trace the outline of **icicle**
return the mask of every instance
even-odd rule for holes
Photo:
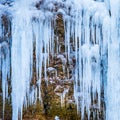
[[[102,52],[105,53],[106,49],[104,48],[108,46],[105,42],[105,40],[103,41],[105,44],[101,44],[102,38],[102,32],[101,28],[102,24],[104,24],[103,27],[105,27],[104,18],[105,20],[107,16],[108,18],[108,13],[105,7],[105,5],[104,3],[96,2],[88,0],[88,4],[87,1],[81,2],[78,7],[77,1],[75,1],[75,4],[78,10],[75,11],[75,13],[73,12],[75,15],[74,22],[75,20],[75,29],[71,28],[72,33],[76,33],[75,34],[75,37],[73,37],[73,42],[75,39],[75,57],[76,61],[75,76],[74,95],[75,97],[78,109],[79,111],[81,107],[82,117],[83,119],[84,115],[85,107],[88,114],[88,118],[89,120],[90,111],[90,107],[92,103],[91,96],[92,98],[91,93],[93,93],[93,100],[95,100],[97,99],[98,108],[100,109],[101,89],[101,79],[100,75],[101,71],[100,66],[100,54],[101,54],[100,50],[102,49]],[[78,100],[80,94],[83,95],[81,101]],[[103,37],[107,36],[106,35],[104,32]],[[101,11],[105,11],[103,15]],[[79,67],[77,66],[79,63]],[[79,107],[80,102],[81,104]],[[79,70],[79,74],[78,72]]]
[[[70,19],[69,16],[66,16],[65,20],[64,20],[64,26],[65,26],[65,51],[68,54],[68,58],[70,58]],[[68,59],[69,60],[69,59]]]
[[[23,104],[24,98],[26,97],[26,93],[28,93],[29,89],[29,87],[31,79],[32,58],[33,46],[32,31],[31,20],[31,16],[27,10],[28,9],[24,9],[24,15],[22,14],[23,12],[22,10],[18,10],[14,15],[14,17],[12,25],[12,34],[13,32],[12,41],[12,77],[12,100],[13,114],[12,119],[14,120],[18,119],[18,112],[21,111]],[[22,117],[23,116],[19,117],[22,118]],[[26,15],[25,17],[23,16]],[[19,22],[18,20],[19,18]]]
[[[42,102],[41,95],[41,89],[40,91],[41,82],[42,76],[41,78],[42,72],[42,68],[43,56],[42,52],[43,46],[43,41],[42,43],[43,38],[42,31],[43,22],[40,18],[39,20],[39,27],[37,24],[38,24],[37,22],[35,26],[34,24],[35,27],[36,25],[35,30],[35,32],[34,30],[36,37],[36,69],[38,84],[38,96],[40,101]]]
[[[44,20],[43,33],[43,49],[44,49],[43,53],[43,57],[44,61],[43,60],[44,66],[44,77],[46,81],[46,82],[48,86],[48,80],[46,72],[48,71],[46,71],[47,65],[47,60],[49,56],[49,44],[51,40],[51,25],[50,27],[51,21],[52,13],[49,13],[49,12],[44,15],[47,16],[49,17],[47,18],[46,16],[45,22]]]
[[[9,54],[10,56],[9,52],[9,48],[7,42],[6,43],[5,41],[1,43],[0,46],[0,55],[1,53],[0,60],[0,68],[1,66],[0,70],[2,71],[2,89],[3,97],[2,95],[3,99],[3,118],[4,120],[4,116],[5,104],[5,98],[9,97],[8,96],[8,85],[7,81],[8,75],[10,71],[10,63],[9,56],[10,58]]]
[[[110,0],[110,4],[111,18],[110,22],[111,26],[111,37],[108,41],[108,71],[107,88],[107,95],[106,108],[107,106],[106,115],[106,120],[110,120],[114,119],[119,120],[120,118],[120,97],[117,96],[119,96],[120,86],[119,88],[120,84],[120,69],[119,71],[120,65],[120,35],[118,34],[119,32],[119,28],[120,20],[119,22],[120,16],[120,12],[119,14],[120,8],[120,0],[115,0],[117,1]]]

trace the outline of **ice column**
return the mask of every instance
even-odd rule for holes
[[[26,96],[29,92],[29,87],[32,76],[32,68],[33,44],[32,31],[31,16],[28,10],[26,9],[22,9],[23,8],[19,9],[14,13],[14,17],[12,23],[12,41],[11,56],[12,78],[12,104],[13,112],[12,119],[14,120],[18,119],[18,113],[21,113],[20,119],[21,118],[22,120],[22,114],[23,103]]]
[[[117,1],[111,0],[107,2],[110,2],[111,18],[111,36],[108,42],[108,72],[107,89],[107,94],[106,109],[107,107],[106,114],[106,120],[119,120],[120,118],[120,99],[119,95],[120,91],[120,0],[115,0]]]

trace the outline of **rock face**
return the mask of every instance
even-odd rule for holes
[[[43,106],[46,114],[48,114],[48,116],[54,116],[56,112],[60,118],[65,119],[65,115],[64,118],[62,114],[61,116],[58,110],[58,112],[53,111],[56,109],[61,109],[62,112],[64,108],[66,113],[71,105],[72,107],[73,105],[73,112],[77,113],[76,112],[75,107],[75,103],[73,95],[73,81],[74,77],[73,75],[75,62],[73,57],[71,57],[70,61],[68,61],[68,57],[66,52],[65,51],[65,42],[63,38],[64,38],[64,25],[61,14],[58,14],[57,21],[56,19],[55,39],[55,43],[54,54],[50,54],[49,64],[48,64],[47,68],[48,86],[46,84],[43,77],[42,88],[43,93],[42,94],[43,102]],[[68,118],[70,117],[66,116],[66,120]],[[52,113],[52,111],[55,112],[55,113]]]

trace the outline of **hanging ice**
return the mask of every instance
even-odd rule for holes
[[[109,1],[110,5],[111,17],[110,22],[111,32],[110,30],[111,35],[109,40],[108,41],[108,73],[107,86],[107,94],[106,99],[107,97],[106,108],[107,108],[106,113],[106,119],[109,120],[119,120],[120,118],[120,96],[119,98],[120,86],[119,88],[120,84],[120,0],[116,0],[116,1],[111,0]]]
[[[22,115],[23,103],[27,93],[28,97],[29,97],[29,90],[30,82],[32,78],[32,69],[33,45],[32,30],[32,26],[31,22],[32,20],[30,12],[26,9],[24,9],[24,16],[23,13],[22,15],[23,11],[19,9],[19,10],[14,13],[14,18],[12,22],[12,47],[11,56],[12,61],[11,65],[12,69],[12,104],[13,112],[12,119],[15,120],[18,118],[18,114],[20,111],[21,115],[21,119],[22,119]],[[19,18],[19,22],[18,20]]]
[[[94,107],[101,109],[102,91],[104,94],[106,106],[106,120],[120,120],[120,100],[119,96],[120,88],[120,69],[119,71],[120,63],[120,0],[68,0],[64,1],[60,0],[44,0],[46,1],[38,0],[16,0],[13,2],[13,0],[2,0],[0,3],[0,67],[2,83],[3,103],[3,114],[4,112],[5,104],[5,100],[8,95],[8,79],[11,79],[12,91],[12,119],[17,120],[18,118],[22,119],[22,114],[23,106],[26,106],[36,103],[38,98],[42,103],[41,92],[41,87],[42,71],[44,71],[44,78],[48,86],[47,69],[50,60],[49,55],[54,55],[55,51],[59,52],[58,37],[57,35],[57,47],[55,46],[54,39],[54,30],[55,32],[54,24],[56,20],[56,15],[61,14],[64,24],[64,31],[65,53],[68,59],[65,59],[64,56],[57,56],[62,60],[63,68],[63,72],[65,72],[65,68],[64,65],[67,65],[67,60],[70,65],[71,54],[74,54],[75,58],[74,79],[74,95],[77,106],[77,111],[82,114],[82,119],[84,119],[84,114],[86,110],[88,115],[88,119],[90,119],[91,108]],[[6,26],[5,20],[3,14],[7,15],[10,13],[12,21],[7,23],[8,24],[12,24],[12,29]],[[61,103],[62,103],[66,92],[69,92],[65,90],[61,96]],[[12,39],[8,39],[10,35]],[[33,83],[33,86],[30,84]],[[11,4],[9,3],[14,2]]]
[[[34,74],[33,68],[36,67],[36,76],[37,80],[33,79],[34,84],[38,81],[39,90],[38,94],[40,101],[41,99],[40,86],[41,82],[42,64],[43,62],[44,64],[45,78],[47,82],[46,70],[47,60],[47,59],[49,52],[49,42],[51,39],[51,15],[49,12],[44,14],[42,11],[37,11],[35,10],[31,11],[29,5],[30,5],[30,1],[24,1],[26,2],[19,1],[19,2],[15,4],[15,9],[17,9],[17,11],[13,14],[12,29],[12,78],[12,103],[13,113],[12,118],[13,120],[18,118],[20,112],[20,117],[22,120],[22,114],[23,104],[27,104],[27,102],[30,104],[37,100],[37,95],[36,97],[37,90],[36,89],[34,94],[34,86],[32,91],[30,91],[30,85],[32,78]],[[33,65],[34,56],[32,55],[35,53],[36,59],[35,57],[36,62],[36,66]],[[22,5],[24,5],[19,7],[20,3]],[[48,17],[46,20],[46,16]],[[35,49],[35,51],[34,51],[34,47]],[[28,100],[28,101],[25,100],[29,99]]]
[[[8,96],[8,81],[7,83],[8,79],[10,79],[9,73],[10,71],[10,58],[9,54],[10,56],[9,49],[9,44],[8,46],[7,42],[2,42],[0,45],[0,71],[2,71],[2,89],[3,97],[2,95],[3,99],[3,115],[4,117],[5,104],[5,100]]]
[[[103,81],[102,83],[104,76],[101,80],[102,75],[104,74],[101,74],[101,63],[105,58],[102,57],[107,55],[107,41],[109,38],[109,31],[108,33],[109,26],[108,28],[109,22],[109,13],[105,6],[105,4],[101,2],[96,2],[88,0],[81,2],[75,1],[75,7],[72,8],[69,14],[73,17],[69,19],[67,18],[69,17],[65,18],[66,23],[65,28],[66,26],[66,34],[65,32],[68,50],[67,51],[69,55],[70,53],[70,48],[69,50],[70,45],[68,40],[72,37],[73,42],[75,46],[75,54],[76,64],[75,73],[74,92],[74,96],[76,101],[78,112],[81,111],[82,115],[83,118],[84,116],[84,112],[87,111],[88,115],[89,118],[90,114],[90,107],[95,104],[100,110],[101,94],[101,90],[103,83]],[[106,20],[108,20],[108,23],[106,23]],[[103,66],[106,68],[105,64]],[[95,103],[96,99],[98,101]],[[68,23],[71,22],[70,24]]]

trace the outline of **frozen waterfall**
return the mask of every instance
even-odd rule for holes
[[[77,107],[77,113],[81,115],[81,119],[84,120],[86,113],[89,120],[92,113],[92,109],[97,109],[98,113],[102,108],[105,115],[103,119],[110,120],[120,120],[120,99],[119,95],[120,91],[120,0],[23,0],[1,0],[0,3],[0,85],[2,96],[3,110],[3,120],[4,118],[5,104],[6,100],[10,97],[10,101],[12,105],[12,120],[22,119],[23,108],[35,104],[39,100],[42,105],[41,83],[44,78],[48,87],[49,83],[47,73],[47,68],[51,60],[55,54],[59,52],[58,35],[56,32],[56,19],[58,19],[58,15],[62,16],[64,31],[65,54],[67,57],[68,63],[71,64],[71,56],[74,56],[75,61],[75,65],[73,70],[74,86],[74,95],[75,103]],[[66,60],[63,55],[62,60],[62,64],[66,65]],[[12,91],[9,91],[9,86],[11,87]],[[63,71],[66,72],[66,70],[63,66]],[[57,44],[56,46],[55,41]]]
[[[120,102],[119,94],[120,88],[120,57],[120,1],[118,0],[115,1],[115,2],[112,0],[110,0],[111,17],[110,22],[111,31],[110,32],[110,37],[108,41],[108,73],[107,86],[107,93],[106,100],[107,98],[106,106],[107,110],[106,111],[106,119],[109,120],[119,120],[120,118],[120,108],[119,110]]]

